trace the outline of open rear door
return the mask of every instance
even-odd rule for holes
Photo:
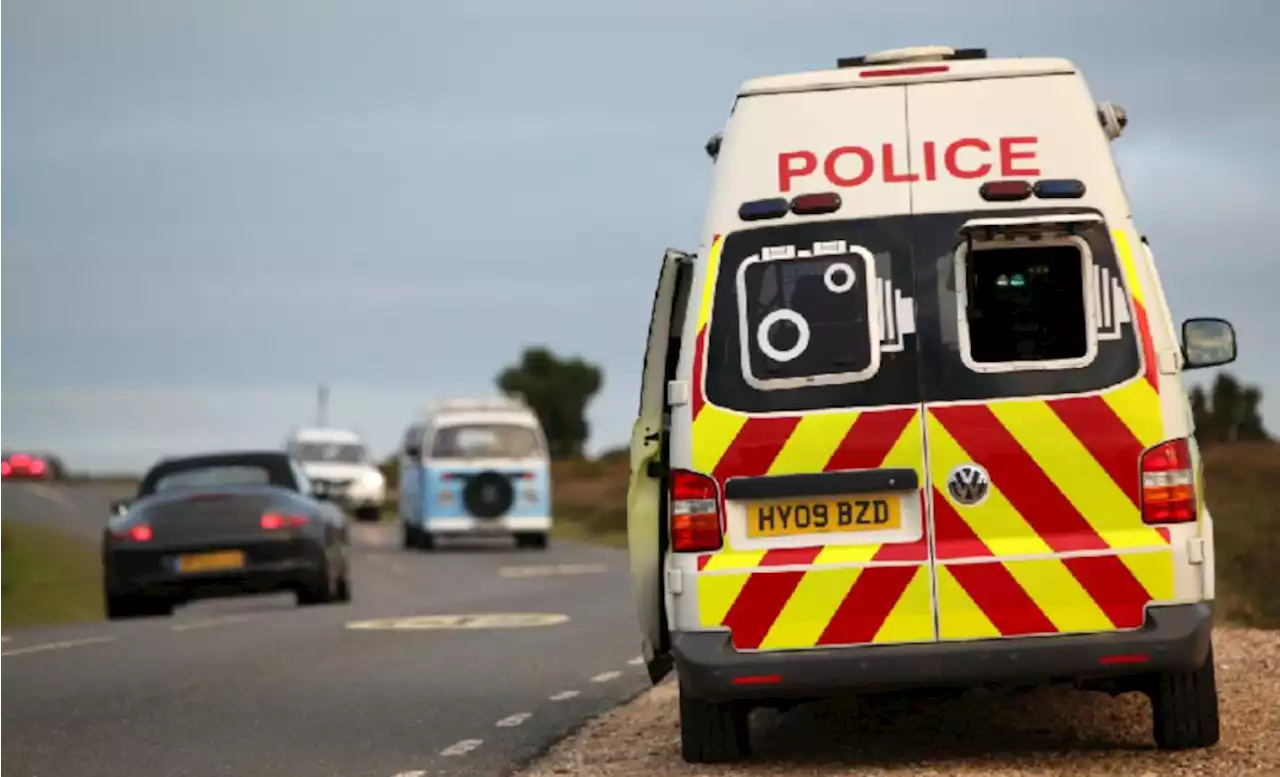
[[[667,457],[667,430],[666,385],[671,376],[678,349],[680,310],[676,300],[684,298],[680,287],[688,285],[693,257],[687,253],[668,248],[663,258],[655,293],[645,354],[638,416],[633,428],[630,445],[630,481],[628,493],[628,538],[633,596],[643,637],[643,653],[652,681],[656,683],[670,671],[669,640],[664,606],[663,561],[668,542],[665,523],[664,475]]]

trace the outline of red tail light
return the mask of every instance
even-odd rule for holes
[[[12,470],[10,464],[7,462],[0,462],[0,476],[6,476],[10,475]]]
[[[308,522],[308,518],[304,515],[292,515],[273,513],[262,514],[260,521],[261,528],[265,530],[277,530],[287,528],[295,528],[304,525]]]
[[[31,462],[29,466],[29,471],[33,474],[38,475],[44,473],[46,466],[43,460],[36,459]]]
[[[1142,518],[1145,523],[1154,524],[1190,522],[1196,520],[1197,509],[1193,465],[1191,459],[1189,442],[1185,439],[1178,439],[1164,442],[1149,449],[1143,453],[1140,466],[1142,482]]]
[[[147,542],[153,539],[154,534],[152,527],[146,524],[136,524],[121,532],[116,532],[115,536],[121,539],[125,539],[136,542]]]
[[[722,543],[721,520],[716,482],[711,478],[701,474],[675,469],[671,474],[670,487],[670,516],[673,551],[681,552],[696,552],[718,550]]]

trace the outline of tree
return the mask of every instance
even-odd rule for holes
[[[589,435],[589,425],[585,417],[586,406],[603,385],[603,375],[598,367],[577,357],[561,359],[545,346],[526,348],[519,363],[505,368],[496,378],[497,386],[506,393],[521,395],[538,416],[548,440],[551,455],[555,458],[580,457]]]
[[[1199,386],[1193,388],[1189,395],[1192,412],[1196,428],[1196,437],[1199,444],[1206,447],[1214,443],[1248,441],[1263,441],[1271,439],[1263,424],[1259,408],[1263,392],[1256,386],[1243,386],[1229,373],[1221,372],[1217,376],[1208,394]]]

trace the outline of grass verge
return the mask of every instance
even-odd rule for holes
[[[0,530],[2,592],[0,596],[0,617],[3,629],[102,619],[104,615],[99,553],[93,545],[73,536],[43,526],[5,521]]]

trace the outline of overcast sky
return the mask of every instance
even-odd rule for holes
[[[363,430],[380,452],[389,451],[414,409],[440,393],[489,392],[496,370],[535,342],[601,363],[607,381],[590,410],[596,449],[624,443],[630,427],[656,266],[666,245],[696,250],[711,167],[701,146],[722,125],[737,85],[750,76],[827,67],[839,56],[926,43],[988,47],[993,56],[1065,55],[1084,69],[1096,98],[1122,103],[1132,119],[1126,136],[1115,144],[1140,228],[1152,241],[1175,316],[1226,315],[1236,324],[1243,352],[1233,371],[1266,391],[1265,419],[1280,430],[1280,359],[1274,358],[1280,254],[1276,228],[1280,198],[1280,58],[1274,45],[1280,5],[1266,0],[1006,2],[764,2],[695,0],[491,2],[271,0],[5,0],[3,15],[3,444],[54,448],[75,468],[137,469],[164,452],[279,443],[291,425],[310,419],[318,380],[331,383],[331,420]]]

